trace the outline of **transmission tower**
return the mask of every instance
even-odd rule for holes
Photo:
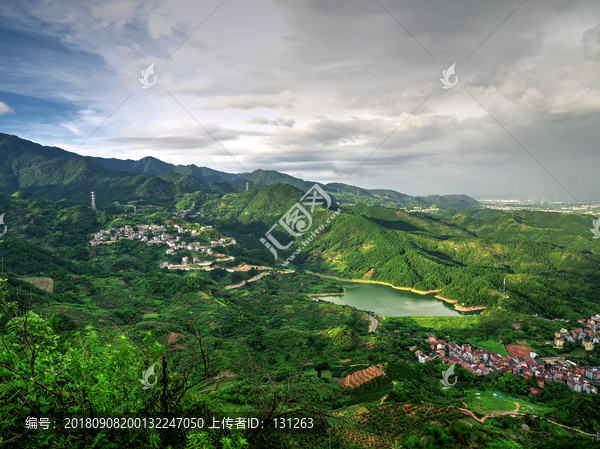
[[[95,210],[96,210],[95,197],[95,192],[91,192],[91,207]]]

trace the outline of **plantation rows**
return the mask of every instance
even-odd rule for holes
[[[391,364],[386,368],[386,374],[390,379],[395,380],[412,379],[416,379],[420,377],[420,374],[416,368],[412,365],[408,363],[402,362]]]
[[[348,405],[378,401],[389,393],[393,388],[393,381],[384,375],[373,378],[369,381],[364,383],[357,388],[351,389],[351,395],[352,397],[348,403]]]
[[[461,419],[463,416],[461,412],[453,408],[447,407],[424,407],[407,404],[399,405],[391,404],[377,407],[371,407],[367,422],[374,432],[394,439],[414,434],[419,434],[432,423],[439,425],[446,425],[455,420]]]

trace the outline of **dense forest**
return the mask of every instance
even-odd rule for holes
[[[588,218],[535,212],[456,214],[446,218],[421,216],[378,206],[339,206],[341,214],[283,270],[279,266],[289,254],[282,251],[277,262],[259,240],[303,194],[291,185],[275,184],[268,187],[236,192],[199,191],[181,194],[179,207],[189,211],[183,218],[169,210],[133,213],[112,207],[93,208],[75,201],[52,201],[28,193],[0,194],[0,205],[8,231],[0,241],[3,280],[0,290],[0,447],[19,448],[63,447],[244,448],[474,447],[493,448],[599,447],[590,437],[600,426],[598,396],[573,392],[563,384],[551,384],[532,397],[534,382],[509,373],[481,377],[456,365],[457,386],[445,391],[439,381],[447,367],[438,360],[420,365],[414,351],[430,352],[429,333],[457,343],[505,350],[503,344],[525,341],[542,356],[556,356],[554,350],[543,343],[566,324],[553,318],[580,319],[598,312],[600,253],[589,234]],[[336,282],[310,273],[379,281],[420,290],[439,290],[444,297],[487,307],[481,315],[446,317],[379,317],[377,332],[368,332],[371,323],[365,312],[325,301],[314,301],[311,296],[344,292]],[[184,239],[204,244],[220,237],[234,238],[237,244],[213,248],[236,261],[208,260],[210,270],[168,269],[160,264],[193,255],[189,249],[167,257],[164,246],[126,239],[92,247],[90,242],[99,230],[152,224],[171,229],[174,225],[197,229],[211,225],[205,234]],[[486,416],[475,398],[477,392],[493,404],[492,392],[529,405],[522,415]],[[581,352],[567,345],[561,354],[586,367],[600,364],[599,344],[593,351]],[[271,275],[232,290],[224,288],[256,277],[257,269],[233,271],[242,264],[276,268]],[[331,212],[317,207],[312,216],[314,229],[325,224]],[[26,428],[33,418],[49,427]],[[500,295],[505,276],[508,299]],[[228,419],[240,418],[246,425],[234,425]],[[464,413],[466,402],[473,415]]]

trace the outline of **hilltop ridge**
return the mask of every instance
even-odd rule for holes
[[[291,185],[306,192],[315,183],[272,170],[257,169],[250,173],[230,173],[194,165],[174,165],[150,156],[137,160],[85,156],[56,147],[44,146],[12,135],[0,133],[0,192],[11,194],[21,189],[53,200],[68,199],[88,201],[90,191],[97,191],[97,205],[129,201],[142,197],[155,200],[162,205],[175,205],[185,193],[200,192],[222,194],[245,190],[247,182],[254,189],[279,183]],[[453,208],[481,209],[481,204],[466,195],[435,195],[424,197],[413,197],[393,190],[367,189],[340,183],[319,184],[338,202],[365,204],[375,204],[393,207],[415,207],[422,208],[435,207],[444,209]],[[167,201],[169,197],[175,198],[172,202]]]

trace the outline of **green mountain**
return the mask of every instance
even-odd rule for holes
[[[148,175],[160,175],[170,171],[186,175],[192,176],[205,181],[227,181],[235,179],[240,175],[213,170],[207,167],[198,167],[194,164],[188,165],[176,165],[164,162],[154,157],[147,157],[143,158],[138,161],[130,160],[122,160],[114,158],[88,157],[95,162],[113,171],[127,171],[133,173]]]
[[[238,175],[211,169],[207,167],[198,167],[193,164],[189,165],[179,165],[174,167],[173,171],[181,174],[186,175],[192,176],[206,181],[224,181],[222,182],[235,180],[239,181]]]
[[[382,282],[423,291],[438,290],[444,298],[459,300],[465,307],[484,306],[491,308],[500,307],[525,313],[549,316],[573,317],[578,313],[597,313],[600,294],[600,250],[590,236],[589,217],[543,212],[481,213],[479,219],[460,214],[447,218],[417,215],[379,206],[357,205],[353,207],[341,206],[343,212],[316,238],[293,258],[294,268],[329,274],[348,279],[361,279]],[[254,241],[263,236],[301,196],[302,192],[291,187],[276,184],[264,189],[224,196],[205,203],[201,208],[202,212],[219,226],[245,234],[254,234]],[[329,214],[317,208],[312,217],[314,230],[324,223]],[[284,245],[293,238],[279,226],[272,233]],[[265,263],[273,264],[273,256],[256,241],[252,251],[262,252]],[[277,253],[281,263],[295,251],[290,250]],[[505,276],[509,298],[501,298],[502,283]]]
[[[167,163],[153,157],[146,157],[138,161],[130,160],[131,159],[124,160],[113,158],[90,157],[88,158],[108,169],[114,171],[125,171],[133,173],[148,175],[158,175],[170,171],[174,171],[175,165]]]
[[[250,173],[244,174],[240,176],[239,180],[243,181],[247,181],[258,184],[269,185],[280,183],[291,185],[303,191],[307,191],[315,182],[305,181],[301,179],[293,177],[289,175],[272,170],[265,170],[259,169]]]
[[[466,195],[432,195],[425,197],[416,197],[426,202],[430,206],[434,206],[443,209],[454,209],[467,208],[480,209],[481,205],[474,199]]]
[[[123,167],[128,168],[130,164],[118,164],[116,159],[111,160],[106,164],[119,171],[113,170],[97,163],[93,158],[85,157],[54,147],[47,147],[10,135],[0,134],[0,192],[11,194],[18,191],[24,191],[53,200],[69,199],[89,203],[92,190],[96,193],[96,202],[99,206],[117,202],[122,203],[141,200],[163,206],[173,206],[183,195],[199,191],[206,193],[224,194],[242,190],[245,186],[240,182],[231,183],[227,182],[203,181],[197,177],[171,171],[160,171],[171,166],[153,158],[146,158],[145,163],[132,168],[152,173],[148,175],[137,174],[121,170]],[[158,176],[151,172],[161,172]]]
[[[154,157],[146,157],[137,161],[83,156],[54,147],[47,147],[10,135],[0,133],[0,191],[6,193],[24,190],[53,199],[75,199],[87,202],[89,191],[98,191],[98,205],[116,201],[124,202],[134,200],[136,196],[157,195],[147,199],[157,200],[162,206],[167,195],[178,196],[176,202],[180,200],[181,194],[193,192],[194,184],[189,178],[166,177],[161,176],[171,172],[205,181],[221,184],[196,184],[199,190],[216,193],[225,193],[244,190],[247,182],[255,188],[280,183],[291,185],[305,192],[315,183],[272,170],[256,170],[251,173],[233,174],[194,165],[176,165],[164,162]],[[365,189],[341,183],[330,183],[321,185],[337,202],[411,208],[423,208],[436,207],[441,209],[482,208],[477,201],[465,195],[437,195],[425,197],[412,197],[393,190]],[[153,175],[169,182],[175,182],[177,188],[162,185],[157,181],[148,181]],[[122,180],[117,183],[108,180]],[[135,174],[144,175],[139,179]]]

